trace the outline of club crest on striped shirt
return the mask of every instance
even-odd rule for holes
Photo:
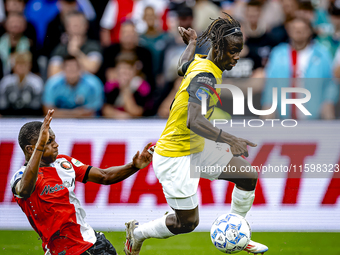
[[[68,170],[72,169],[72,167],[71,163],[67,161],[64,161],[60,163],[60,165],[63,169]]]

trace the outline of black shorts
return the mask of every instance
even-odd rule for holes
[[[111,244],[109,240],[107,240],[104,234],[100,232],[95,232],[97,240],[95,244],[93,246],[83,253],[80,255],[117,255],[116,251],[112,244]]]

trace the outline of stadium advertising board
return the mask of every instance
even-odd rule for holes
[[[227,125],[220,127],[235,135],[245,138],[257,144],[256,148],[249,148],[248,161],[258,169],[260,178],[256,190],[254,205],[246,217],[254,231],[340,231],[340,220],[338,216],[340,212],[340,173],[339,169],[340,149],[339,138],[340,122],[300,121],[293,131],[283,127],[273,128],[269,126],[258,129],[240,126],[231,128]],[[148,142],[156,142],[165,126],[165,120],[131,120],[127,121],[97,120],[72,120],[54,119],[51,126],[56,135],[56,140],[59,144],[59,153],[69,155],[84,163],[104,168],[114,165],[121,165],[129,162],[137,150],[141,150]],[[90,183],[76,183],[76,193],[87,214],[87,221],[94,229],[109,230],[123,230],[125,221],[136,218],[142,223],[155,219],[171,209],[167,204],[160,185],[150,165],[147,169],[142,170],[121,183],[109,186],[102,186]],[[0,119],[0,229],[31,229],[26,217],[18,205],[14,202],[9,183],[12,176],[24,163],[24,156],[17,142],[17,138],[20,127],[30,119]],[[211,182],[205,179],[200,181],[199,189],[200,209],[200,224],[197,230],[205,231],[209,230],[213,221],[220,215],[229,212],[233,185],[223,181]]]

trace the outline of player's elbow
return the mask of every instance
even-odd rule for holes
[[[18,195],[24,199],[28,199],[29,198],[31,194],[24,192],[22,193],[21,193]]]
[[[25,189],[18,191],[18,195],[23,198],[26,199],[30,197],[32,192],[32,191]]]
[[[110,185],[120,182],[122,180],[120,175],[117,173],[105,173],[103,177],[102,178],[101,184],[106,185]]]
[[[110,178],[108,174],[104,173],[102,177],[101,184],[105,185],[109,185],[113,183],[112,181],[112,177]]]
[[[189,129],[194,132],[195,132],[194,129],[195,131],[198,124],[196,118],[190,118],[188,117],[186,125],[188,129]]]
[[[95,183],[101,184],[104,185],[108,185],[112,184],[112,173],[110,176],[109,174],[106,170],[102,169],[99,169],[96,174],[96,178]]]
[[[193,116],[189,114],[187,119],[187,123],[186,124],[188,129],[189,129],[193,132],[197,131],[197,129],[198,131],[200,124],[201,126],[199,117],[195,116]]]
[[[188,129],[192,130],[194,133],[197,127],[201,124],[198,123],[200,122],[202,117],[204,118],[203,115],[200,115],[200,107],[198,104],[189,102],[188,107],[187,120],[186,124]]]

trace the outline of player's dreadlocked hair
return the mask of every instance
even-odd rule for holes
[[[22,150],[25,152],[25,149],[26,145],[31,145],[37,141],[39,136],[40,130],[43,123],[38,121],[32,121],[34,122],[29,122],[23,125],[20,130],[19,134],[18,139],[19,144]]]
[[[198,41],[198,47],[202,46],[210,41],[212,47],[216,47],[218,53],[215,59],[216,61],[218,58],[222,59],[223,53],[227,48],[228,44],[227,40],[224,40],[224,37],[228,36],[233,37],[231,36],[238,37],[243,36],[239,28],[241,27],[240,23],[227,13],[223,12],[226,16],[226,18],[222,18],[220,17],[216,19],[211,19],[213,21],[205,31],[199,36]]]

